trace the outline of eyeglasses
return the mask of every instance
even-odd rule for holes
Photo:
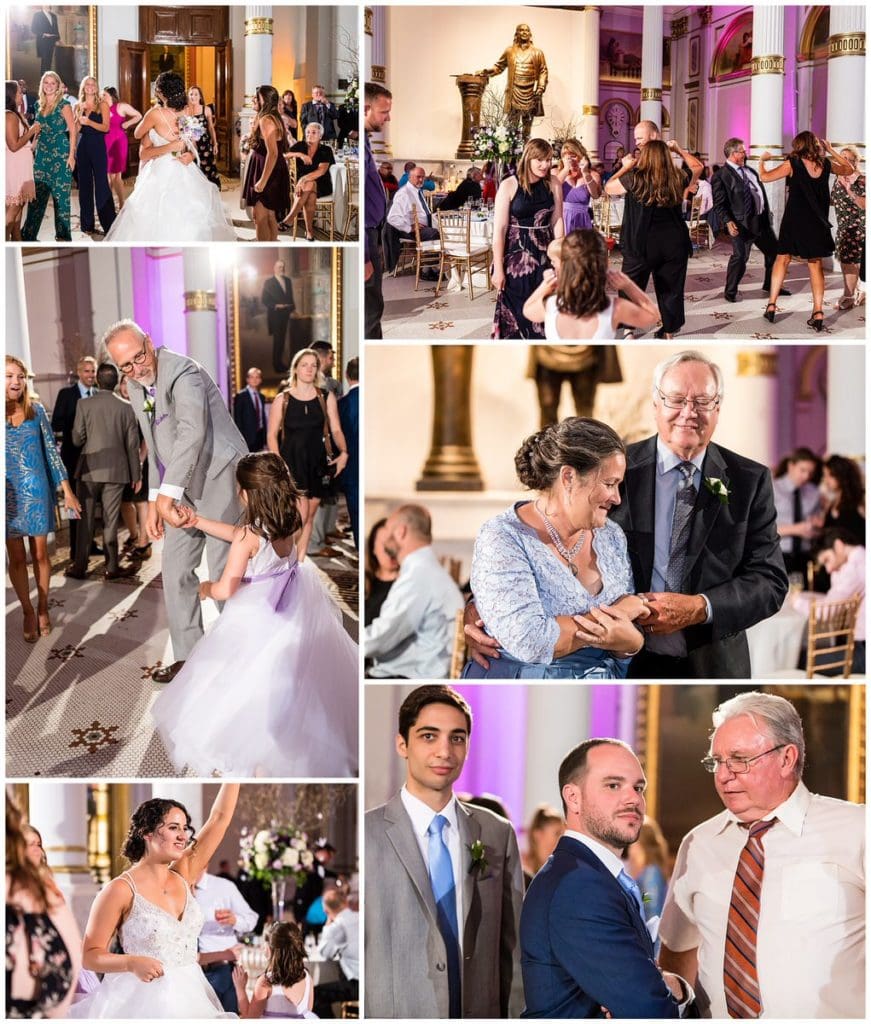
[[[711,756],[704,757],[700,763],[706,771],[713,774],[718,770],[721,765],[725,765],[732,774],[738,775],[748,773],[752,763],[765,756],[786,746],[788,744],[781,744],[753,757],[735,756],[723,759]]]
[[[658,388],[656,388],[658,395],[665,406],[670,409],[681,409],[686,405],[694,408],[698,411],[704,412],[714,410],[718,405],[720,400],[719,396],[711,397],[705,396],[693,398],[681,395],[667,395]]]
[[[147,350],[149,338],[146,336],[143,342],[143,346],[142,351],[136,354],[131,361],[118,366],[119,371],[125,375],[131,375],[134,365],[142,365],[148,357],[148,350]]]

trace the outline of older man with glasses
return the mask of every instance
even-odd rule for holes
[[[805,747],[801,718],[790,702],[776,695],[753,692],[733,697],[714,711],[710,753],[701,763],[711,774],[725,810],[693,829],[681,843],[660,927],[662,969],[678,973],[694,986],[701,1015],[716,1018],[865,1018],[865,959],[864,806],[811,793],[802,781]]]

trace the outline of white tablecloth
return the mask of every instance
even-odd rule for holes
[[[788,602],[774,615],[758,623],[746,631],[750,653],[752,678],[762,678],[778,670],[797,669],[807,626],[807,618],[792,607]]]
[[[334,236],[340,236],[344,228],[346,211],[345,195],[347,178],[347,169],[345,163],[338,162],[330,166],[330,173],[333,187],[334,209]]]

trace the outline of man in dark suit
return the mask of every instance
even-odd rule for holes
[[[373,157],[370,139],[372,133],[381,131],[389,120],[392,103],[392,93],[377,83],[367,82],[365,86],[364,116],[365,138],[365,203],[364,208],[365,222],[364,245],[364,330],[366,339],[382,339],[381,319],[384,307],[382,288],[382,275],[384,263],[381,234],[386,218],[388,203],[387,195]]]
[[[52,68],[53,58],[55,47],[60,38],[57,17],[51,10],[50,5],[43,5],[41,9],[34,14],[31,25],[31,30],[35,38],[37,55],[40,59],[40,76]]]
[[[305,934],[319,932],[321,925],[311,925],[306,919],[307,913],[315,902],[322,897],[328,879],[333,885],[339,876],[330,866],[334,858],[337,849],[324,838],[320,838],[316,843],[314,849],[315,864],[307,873],[305,882],[298,887],[294,900],[294,908],[297,921]]]
[[[78,380],[73,384],[61,389],[58,393],[51,419],[52,430],[61,436],[60,455],[71,484],[75,480],[80,449],[73,441],[72,434],[77,405],[82,398],[90,398],[96,391],[95,387],[97,366],[96,358],[84,355],[78,362],[76,368]],[[73,559],[76,554],[76,544],[79,522],[72,518],[69,522],[70,530],[70,554]],[[103,554],[95,545],[90,554]]]
[[[264,282],[261,300],[267,311],[267,327],[273,341],[273,369],[278,373],[284,373],[289,369],[291,356],[287,349],[288,324],[295,307],[291,279],[285,275],[285,263],[279,258],[274,265],[274,274]]]
[[[301,109],[300,119],[303,131],[308,124],[313,122],[320,124],[323,129],[323,141],[335,140],[337,136],[337,124],[339,113],[336,105],[327,100],[325,90],[322,85],[315,85],[312,90],[312,99],[304,103]]]
[[[135,568],[119,568],[117,533],[124,487],[130,483],[137,492],[141,485],[141,467],[139,459],[139,433],[131,404],[113,392],[119,378],[116,368],[111,363],[103,363],[97,370],[98,391],[88,400],[77,404],[72,436],[81,451],[76,472],[78,492],[83,508],[83,517],[77,540],[74,563],[65,573],[72,578],[84,579],[87,571],[88,556],[93,535],[97,503],[102,507],[104,549],[106,560],[106,580],[134,574]]]
[[[454,191],[450,192],[438,206],[441,211],[460,210],[467,201],[480,201],[482,194],[481,182],[484,175],[480,168],[474,166],[469,168],[466,177]]]
[[[567,754],[559,768],[559,783],[567,827],[550,858],[533,879],[523,903],[520,927],[521,960],[526,1008],[524,1017],[557,1019],[602,1017],[605,1009],[612,1018],[671,1019],[680,1017],[680,1009],[692,996],[692,990],[678,975],[662,975],[654,960],[654,943],[645,920],[640,887],[623,868],[622,854],[625,847],[637,840],[644,820],[646,779],[640,764],[630,748],[617,739],[589,739]]]
[[[267,418],[264,401],[259,389],[262,383],[262,373],[258,367],[251,367],[246,374],[246,387],[235,395],[233,403],[233,418],[251,452],[263,451],[266,441],[266,426]]]
[[[638,678],[749,678],[751,669],[745,629],[779,611],[789,588],[778,536],[771,474],[767,467],[712,443],[724,390],[721,370],[698,352],[683,351],[659,363],[654,373],[653,402],[658,436],[627,446],[627,469],[620,491],[621,503],[610,515],[625,531],[636,589],[649,598],[650,617],[644,620],[645,646],[630,664],[629,675]]]
[[[724,145],[725,164],[713,175],[712,184],[714,208],[718,222],[728,230],[732,245],[732,253],[727,268],[724,296],[730,302],[738,301],[738,285],[744,274],[752,246],[756,244],[763,253],[765,261],[764,281],[761,289],[767,294],[770,289],[771,269],[776,258],[778,242],[772,228],[768,198],[756,171],[745,166],[746,154],[743,140],[731,137]],[[780,295],[791,293],[782,289]]]
[[[21,100],[21,112],[28,124],[33,124],[35,119],[36,109],[37,97],[28,92],[26,80],[20,79],[18,83],[19,85]]]
[[[340,485],[344,489],[355,547],[359,550],[358,529],[359,505],[359,383],[358,358],[354,357],[347,362],[346,375],[348,383],[348,392],[338,400],[338,410],[343,433],[346,441],[349,458],[344,471],[339,478]]]

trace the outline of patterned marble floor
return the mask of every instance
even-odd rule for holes
[[[64,776],[77,778],[173,776],[177,773],[150,725],[149,707],[162,687],[151,681],[151,673],[171,658],[160,572],[161,544],[155,543],[151,560],[144,562],[137,576],[126,580],[104,581],[102,558],[91,560],[92,575],[83,582],[63,577],[69,550],[61,548],[54,559],[50,591],[50,612],[54,628],[50,636],[28,645],[23,641],[21,613],[10,586],[6,590],[7,731],[6,736],[7,776]],[[333,545],[341,552],[337,557],[313,560],[342,612],[346,630],[356,639],[358,630],[357,603],[357,557],[348,538]],[[202,604],[206,626],[218,615],[213,602]]]
[[[796,339],[806,341],[819,337],[805,324],[812,310],[807,265],[792,262],[787,285],[793,295],[779,299],[776,324],[771,325],[761,317],[767,300],[761,288],[763,277],[762,255],[754,247],[747,271],[739,289],[739,302],[732,304],[725,301],[722,294],[731,246],[718,240],[712,250],[698,250],[689,264],[686,286],[686,324],[678,338],[777,340]],[[496,292],[487,292],[483,273],[475,277],[475,299],[470,301],[467,290],[443,293],[435,298],[435,284],[421,281],[418,292],[414,292],[414,276],[407,274],[384,277],[385,310],[382,325],[384,339],[438,341],[456,339],[485,339],[490,337]],[[825,298],[826,328],[821,336],[835,340],[866,338],[865,306],[843,312],[836,310],[835,304],[842,293],[842,275],[828,272]],[[653,331],[638,335],[640,340],[653,340]],[[622,259],[616,253],[611,264],[619,268]],[[652,283],[647,291],[653,295]]]

